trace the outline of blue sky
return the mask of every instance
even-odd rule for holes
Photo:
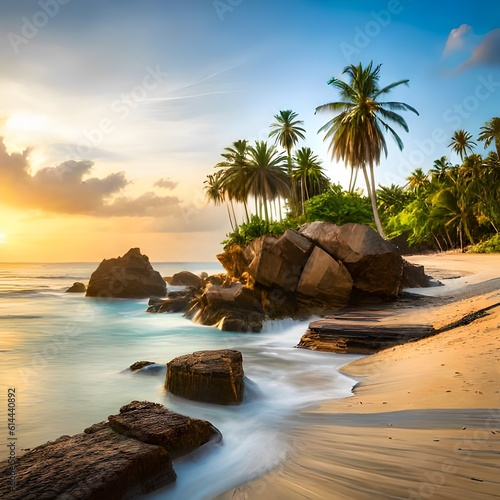
[[[315,106],[338,99],[335,91],[325,83],[350,63],[382,63],[381,85],[408,78],[411,85],[398,87],[390,97],[414,106],[421,115],[405,114],[411,132],[400,132],[406,148],[401,153],[390,143],[389,155],[376,171],[378,183],[401,183],[418,166],[427,171],[437,157],[450,154],[448,146],[453,131],[463,127],[476,137],[483,122],[500,113],[500,4],[486,0],[471,2],[391,0],[377,1],[321,1],[195,0],[180,2],[153,0],[141,1],[18,0],[2,2],[0,21],[0,86],[0,133],[4,138],[5,151],[0,151],[0,230],[6,243],[0,246],[0,260],[31,260],[34,246],[40,259],[61,260],[97,260],[123,253],[131,246],[139,246],[155,260],[212,260],[229,228],[223,208],[208,207],[203,197],[203,180],[219,160],[220,151],[237,139],[266,139],[273,116],[282,109],[293,109],[304,122],[308,137],[303,145],[310,146],[320,157],[333,181],[347,184],[349,174],[342,165],[333,164],[318,129],[329,119],[324,115],[314,115]]]

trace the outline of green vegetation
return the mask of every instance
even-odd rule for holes
[[[288,229],[297,229],[301,222],[298,220],[287,219],[280,221],[268,222],[255,215],[254,214],[249,222],[244,222],[238,226],[235,230],[227,235],[227,239],[222,242],[225,248],[227,248],[234,244],[245,246],[249,244],[252,241],[262,236],[272,236],[279,237]]]
[[[208,199],[218,205],[225,204],[232,229],[223,243],[226,247],[235,243],[244,245],[263,235],[280,236],[287,228],[296,228],[304,223],[318,220],[341,224],[352,222],[374,225],[387,239],[405,238],[410,245],[439,250],[459,249],[480,252],[500,251],[500,117],[494,117],[481,127],[477,139],[486,148],[494,144],[494,150],[483,156],[476,151],[477,145],[472,134],[464,129],[454,131],[448,147],[460,157],[460,163],[453,165],[446,156],[436,159],[432,166],[423,165],[411,172],[404,186],[375,186],[374,167],[379,164],[382,153],[387,153],[384,132],[388,132],[402,149],[403,143],[389,123],[395,123],[408,132],[407,122],[395,111],[418,111],[404,103],[378,101],[394,88],[409,81],[401,80],[380,89],[379,84],[380,65],[374,68],[371,62],[367,67],[350,65],[343,70],[350,78],[349,83],[332,78],[328,83],[340,91],[340,101],[320,106],[315,110],[332,112],[336,115],[322,127],[333,158],[343,161],[351,170],[351,182],[347,192],[329,180],[319,159],[310,148],[303,146],[296,149],[298,143],[306,138],[302,120],[290,109],[275,114],[269,135],[276,142],[258,141],[250,145],[247,140],[237,140],[221,152],[222,160],[215,166],[216,172],[207,176],[204,189]],[[355,188],[358,170],[364,173],[367,196]]]
[[[340,225],[350,222],[364,224],[373,224],[373,216],[370,201],[367,197],[358,192],[354,192],[344,191],[340,185],[332,185],[329,190],[324,193],[311,198],[306,203],[305,213],[307,222],[318,221],[325,221]]]
[[[496,234],[484,242],[473,245],[468,248],[468,252],[475,253],[500,253],[500,234]]]

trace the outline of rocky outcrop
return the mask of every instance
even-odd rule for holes
[[[66,293],[85,293],[86,291],[86,285],[80,282],[75,282],[71,287],[66,290]]]
[[[213,351],[200,351],[173,359],[167,365],[167,371],[165,385],[166,390],[173,394],[187,399],[224,405],[238,404],[242,401],[244,386],[244,375],[241,352],[233,350],[217,350]]]
[[[106,298],[137,298],[162,297],[166,295],[166,283],[159,273],[153,269],[147,256],[141,254],[140,249],[136,248],[132,248],[122,257],[103,260],[97,269],[91,276],[89,284],[87,289],[86,296]]]
[[[354,287],[362,292],[389,297],[397,297],[401,289],[403,266],[403,260],[396,247],[382,238],[372,229],[368,226],[357,224],[347,224],[339,226],[325,222],[314,222],[302,228],[300,232],[329,254],[343,263],[352,277]]]
[[[120,413],[109,417],[109,421],[96,424],[73,436],[63,436],[56,440],[35,448],[17,459],[15,466],[16,489],[12,489],[10,481],[12,470],[7,462],[0,463],[0,497],[9,500],[47,500],[56,498],[104,500],[133,499],[175,482],[176,476],[172,466],[171,458],[188,453],[212,439],[220,439],[220,433],[208,422],[179,415],[155,403],[134,401],[120,409]]]
[[[429,286],[423,270],[404,261],[395,246],[382,238],[370,227],[357,224],[346,224],[342,226],[324,222],[315,222],[301,227],[299,232],[289,229],[279,238],[266,236],[256,239],[245,248],[234,245],[217,257],[229,273],[226,278],[208,277],[204,292],[193,301],[188,316],[201,323],[232,331],[260,331],[263,320],[289,317],[302,320],[315,315],[330,314],[358,300],[373,299],[377,301],[399,297],[404,286]]]

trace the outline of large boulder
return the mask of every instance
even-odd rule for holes
[[[213,351],[200,351],[173,359],[167,365],[167,371],[165,385],[166,390],[173,394],[187,399],[224,405],[237,404],[242,401],[244,388],[244,375],[241,352],[234,350],[217,350]]]
[[[298,294],[315,300],[325,308],[338,309],[347,305],[349,301],[351,293],[353,281],[349,273],[343,264],[337,261],[327,253],[317,246],[312,252],[301,275],[297,290]]]
[[[87,288],[86,296],[108,298],[137,298],[162,297],[166,295],[167,291],[165,281],[159,273],[153,269],[146,255],[142,255],[139,248],[132,248],[122,257],[103,260],[94,273],[92,273],[89,284]]]
[[[293,230],[289,229],[278,239],[271,237],[262,237],[252,242],[245,250],[245,257],[250,261],[247,270],[254,280],[261,285],[272,288],[276,287],[288,293],[292,293],[296,291],[303,268],[314,246],[309,240]]]
[[[387,297],[397,297],[401,288],[403,269],[403,260],[396,247],[384,239],[368,226],[350,223],[340,226],[325,222],[314,222],[301,228],[300,233],[312,241],[336,259],[342,261],[353,279],[353,286],[360,291]]]
[[[193,451],[208,442],[214,439],[218,441],[221,439],[221,434],[210,422],[182,415],[172,411],[159,404],[145,401],[134,401],[127,405],[121,407],[118,415],[112,415],[108,417],[111,428],[116,432],[125,436],[133,438],[145,443],[161,446],[167,450],[173,459],[177,458]]]
[[[12,467],[5,462],[0,465],[0,498],[7,500],[46,500],[60,498],[105,500],[137,497],[165,486],[176,479],[169,453],[162,447],[145,443],[114,432],[108,423],[103,422],[86,429],[83,433],[72,436],[64,436],[33,449],[16,460],[16,488],[12,490],[8,479]]]

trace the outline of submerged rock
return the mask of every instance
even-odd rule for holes
[[[85,293],[86,291],[86,285],[80,282],[75,282],[71,287],[66,290],[66,293]]]
[[[199,351],[173,359],[167,365],[167,371],[165,385],[167,391],[184,398],[199,401],[224,405],[237,404],[242,402],[244,386],[244,375],[241,352],[234,350],[215,350],[211,351]]]
[[[86,296],[106,298],[137,298],[162,297],[166,295],[167,291],[165,281],[158,272],[153,269],[146,255],[142,255],[139,248],[132,248],[122,257],[103,260],[97,269],[92,273],[87,290]]]

